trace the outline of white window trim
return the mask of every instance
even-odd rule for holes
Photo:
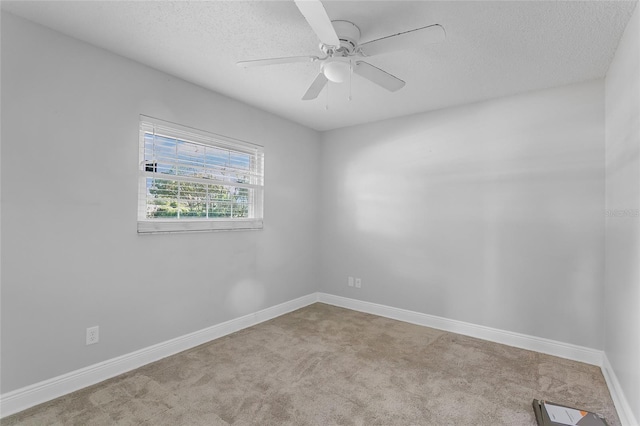
[[[151,233],[165,233],[188,232],[220,231],[227,230],[258,230],[263,228],[263,219],[235,219],[231,220],[219,219],[204,219],[198,220],[176,219],[155,219],[153,220],[144,220],[138,221],[138,233],[142,234]]]
[[[172,233],[217,231],[240,230],[263,230],[264,172],[264,152],[263,147],[259,145],[166,121],[140,114],[139,127],[139,166],[138,219],[137,226],[138,234]],[[248,153],[256,153],[257,158],[256,171],[260,177],[260,181],[247,184],[237,184],[233,186],[249,187],[256,190],[253,201],[250,206],[250,218],[188,218],[183,219],[165,218],[158,218],[150,219],[146,217],[146,178],[154,175],[164,179],[190,181],[189,177],[169,175],[145,171],[145,145],[144,140],[145,134],[150,126],[161,129],[163,135],[190,142]],[[229,182],[220,182],[228,186]],[[211,179],[212,184],[217,180]]]

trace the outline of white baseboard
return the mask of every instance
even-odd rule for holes
[[[426,314],[358,300],[323,293],[319,293],[317,298],[320,302],[376,315],[446,331],[465,335],[485,340],[565,358],[602,367],[603,352],[597,350],[566,343],[483,326]]]
[[[161,343],[19,389],[0,395],[0,418],[4,417],[116,376],[147,364],[243,329],[277,317],[319,301],[324,303],[411,323],[465,335],[599,366],[602,370],[623,426],[638,426],[614,372],[605,354],[601,351],[561,342],[492,328],[368,302],[322,293],[314,293],[250,314],[231,320]]]
[[[640,424],[631,409],[631,406],[627,400],[615,373],[605,353],[603,361],[602,371],[610,392],[612,398],[621,421],[622,426],[639,426]]]
[[[127,354],[31,385],[0,395],[0,418],[8,416],[31,407],[116,376],[169,356],[221,337],[268,320],[317,302],[317,292],[266,309],[234,319]]]

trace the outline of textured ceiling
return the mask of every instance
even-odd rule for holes
[[[348,84],[330,84],[328,95],[324,92],[314,101],[300,100],[319,70],[318,63],[301,63],[242,69],[235,65],[236,61],[296,55],[319,55],[317,38],[292,1],[131,2],[113,1],[24,1],[20,2],[2,1],[2,9],[168,73],[318,130],[325,130],[467,103],[538,89],[584,81],[604,76],[636,1],[416,1],[324,1],[325,9],[332,20],[350,20],[361,28],[363,42],[410,29],[437,23],[445,28],[448,37],[444,43],[367,58],[370,63],[406,81],[406,86],[398,92],[390,93],[357,76],[352,81],[353,100],[348,100]]]

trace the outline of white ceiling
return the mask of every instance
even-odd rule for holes
[[[328,99],[324,92],[315,101],[300,100],[319,70],[318,63],[301,63],[242,69],[235,65],[236,61],[296,55],[319,55],[317,38],[292,1],[210,1],[206,2],[126,1],[2,1],[2,9],[212,90],[318,130],[325,130],[415,113],[533,90],[604,77],[621,35],[638,1],[324,1],[330,19],[350,20],[361,28],[363,42],[415,28],[437,23],[445,28],[448,37],[444,43],[367,58],[368,62],[406,81],[406,86],[398,92],[390,93],[357,76],[353,77],[353,99],[348,101],[348,84],[330,84]]]

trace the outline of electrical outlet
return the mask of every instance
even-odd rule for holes
[[[93,344],[98,343],[99,339],[99,326],[94,326],[96,327],[91,327],[86,329],[86,345],[90,345]]]
[[[362,282],[361,278],[355,278],[355,287],[357,288],[361,288]]]
[[[348,285],[349,287],[353,287],[354,285],[354,277],[350,277],[352,276],[348,277]]]

